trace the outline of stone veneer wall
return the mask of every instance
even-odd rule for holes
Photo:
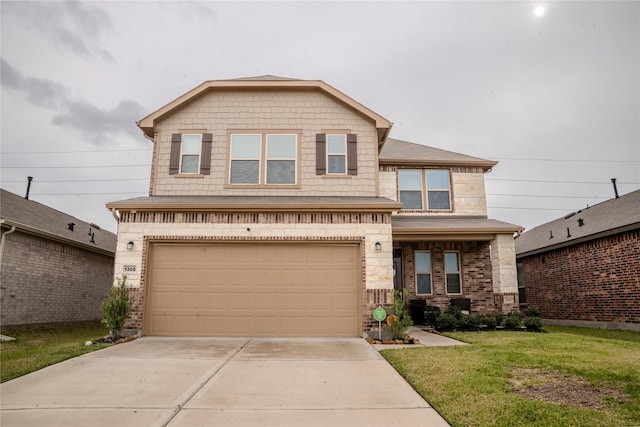
[[[374,213],[194,213],[171,212],[131,213],[123,212],[119,226],[115,270],[116,279],[126,273],[124,268],[134,266],[135,272],[127,272],[130,295],[137,301],[137,306],[130,317],[127,328],[141,329],[142,315],[144,300],[144,272],[148,239],[153,239],[205,241],[311,241],[360,241],[363,258],[363,293],[362,304],[363,327],[366,328],[372,316],[372,312],[380,303],[388,307],[393,303],[393,274],[390,214]],[[125,247],[129,241],[135,242],[133,250],[129,251]],[[375,242],[381,242],[382,250],[375,251]]]
[[[113,282],[114,257],[100,254],[18,231],[7,235],[0,274],[1,296],[0,324],[4,326],[48,323],[57,323],[96,320],[102,318],[101,303],[108,295]]]
[[[582,322],[599,322],[610,327],[640,330],[640,229],[626,232],[519,259],[524,265],[525,291],[528,305],[540,307],[543,318]]]
[[[492,272],[489,242],[453,242],[434,241],[436,242],[416,242],[395,244],[402,250],[404,287],[408,290],[408,299],[425,299],[428,305],[438,306],[444,312],[450,304],[450,300],[454,298],[471,298],[471,312],[476,314],[481,313],[492,313],[499,309],[494,302],[494,295],[492,281]],[[432,270],[432,295],[416,295],[415,260],[414,252],[423,250],[431,252]],[[444,263],[444,251],[459,251],[462,271],[462,294],[446,294]]]

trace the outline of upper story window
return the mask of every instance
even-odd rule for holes
[[[229,183],[235,185],[257,185],[262,184],[271,185],[296,184],[297,174],[297,134],[277,134],[257,133],[255,134],[232,134],[230,141],[230,154]]]
[[[449,171],[442,169],[398,169],[398,181],[400,200],[404,205],[403,209],[414,210],[451,210],[450,181]]]
[[[316,135],[316,175],[357,175],[357,135],[345,133],[322,133]]]
[[[212,134],[208,133],[180,133],[172,135],[170,156],[169,175],[182,174],[197,174],[206,175],[210,174]]]

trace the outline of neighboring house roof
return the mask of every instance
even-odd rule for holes
[[[487,171],[494,167],[498,162],[470,156],[458,153],[418,144],[391,138],[388,137],[379,155],[379,164],[400,165],[446,166],[473,166],[480,167]]]
[[[16,226],[16,230],[23,232],[40,236],[85,249],[113,256],[116,249],[116,234],[97,228],[95,224],[91,224],[32,200],[27,199],[0,188],[0,215],[3,227]],[[95,244],[91,242],[92,238],[88,233],[91,228]],[[69,223],[74,223],[73,231],[69,229]]]
[[[335,197],[293,196],[153,196],[149,197],[141,197],[109,203],[105,206],[109,209],[147,211],[161,209],[167,211],[197,211],[204,212],[208,211],[217,212],[225,211],[236,212],[302,211],[313,212],[330,211],[334,212],[341,211],[380,212],[397,210],[401,208],[402,204],[383,197]]]
[[[569,214],[563,217],[536,227],[517,238],[515,242],[517,256],[527,256],[615,234],[629,230],[640,228],[640,189],[627,194]]]
[[[524,228],[520,226],[480,216],[401,216],[392,216],[392,229],[394,241],[407,241],[444,239],[445,240],[470,240],[474,239],[483,240],[493,239],[496,234],[510,234],[522,232]]]
[[[154,135],[154,128],[160,120],[192,102],[207,93],[218,90],[241,89],[257,89],[264,90],[285,89],[294,90],[298,89],[317,90],[333,98],[372,121],[378,130],[378,143],[382,144],[387,136],[392,125],[390,121],[331,86],[321,80],[302,80],[266,75],[268,76],[249,77],[237,79],[206,81],[140,120],[137,124],[146,136],[151,139]]]

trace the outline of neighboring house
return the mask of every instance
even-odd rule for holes
[[[527,305],[538,306],[541,310],[543,318],[552,323],[611,328],[640,330],[640,189],[622,196],[569,214],[564,217],[539,226],[523,234],[515,240],[521,287],[524,287]]]
[[[287,336],[359,336],[373,325],[372,312],[379,305],[389,308],[394,300],[394,285],[445,309],[453,298],[471,299],[471,312],[509,312],[519,307],[513,234],[522,228],[487,218],[484,178],[495,162],[387,138],[393,123],[326,83],[266,76],[254,78],[205,82],[139,121],[138,126],[154,144],[149,196],[106,204],[119,218],[116,276],[127,272],[137,304],[127,326],[148,335]]]
[[[1,302],[0,323],[2,327],[34,324],[72,322],[96,320],[102,318],[100,304],[108,295],[113,282],[113,275],[116,235],[79,219],[2,189],[0,193],[1,240],[0,247],[0,298]]]

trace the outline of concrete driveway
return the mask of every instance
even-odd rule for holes
[[[360,426],[444,426],[448,425],[364,339],[262,339],[145,337],[72,359],[0,385],[1,407],[0,422],[2,426],[243,426],[316,426],[337,425]]]

